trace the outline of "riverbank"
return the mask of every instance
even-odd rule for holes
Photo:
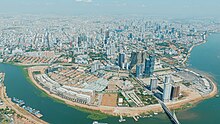
[[[14,120],[15,124],[46,124],[48,123],[44,121],[27,112],[27,111],[17,105],[11,101],[11,98],[8,98],[6,91],[6,86],[5,88],[4,83],[2,83],[2,85],[0,87],[0,97],[4,104],[4,106],[11,108],[14,112],[15,110],[16,115],[14,116]]]
[[[130,117],[139,115],[144,114],[148,114],[153,111],[154,112],[162,112],[162,109],[160,105],[159,104],[151,105],[143,107],[117,107],[101,106],[95,107],[97,106],[91,106],[74,102],[71,101],[60,97],[56,95],[51,93],[45,89],[34,80],[33,73],[35,71],[40,71],[43,73],[44,73],[44,69],[48,67],[44,66],[36,66],[34,67],[29,67],[28,70],[28,74],[30,79],[34,84],[36,86],[41,90],[45,92],[49,96],[62,101],[66,104],[73,106],[77,106],[83,108],[96,111],[100,111],[101,112],[109,115],[118,116],[120,115]],[[193,92],[195,91],[188,91],[189,95],[187,98],[173,102],[171,102],[167,103],[167,106],[171,109],[176,109],[181,108],[185,105],[190,103],[193,104],[197,103],[205,99],[215,96],[215,95],[217,92],[217,88],[215,83],[211,79],[211,84],[213,87],[212,92],[205,96],[202,96],[198,93]]]
[[[192,50],[193,50],[194,47],[204,44],[208,41],[204,40],[203,42],[197,44],[193,44],[192,47],[191,46],[187,54],[187,55],[183,61],[182,63],[185,67],[185,65],[190,55]]]

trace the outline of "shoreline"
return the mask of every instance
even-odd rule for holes
[[[160,105],[158,104],[150,105],[142,107],[115,107],[105,106],[101,106],[95,107],[97,106],[91,106],[74,102],[60,97],[55,94],[53,94],[48,91],[38,84],[36,80],[35,81],[32,73],[35,69],[33,67],[29,67],[28,69],[27,67],[28,75],[33,84],[36,86],[41,90],[45,92],[48,96],[63,102],[68,105],[75,107],[77,107],[76,106],[81,108],[86,109],[93,111],[99,111],[108,115],[116,116],[120,116],[120,115],[124,116],[129,117],[135,116],[143,114],[148,114],[153,111],[154,112],[162,112],[162,109]],[[178,109],[183,108],[183,106],[190,103],[191,104],[195,104],[200,102],[204,100],[215,96],[218,92],[216,83],[206,75],[203,76],[210,81],[210,85],[213,87],[212,91],[208,94],[204,96],[199,95],[191,96],[188,97],[184,99],[173,102],[166,103],[169,109]],[[45,68],[44,66],[43,68]]]
[[[0,88],[0,92],[1,90],[0,94],[1,100],[4,102],[5,106],[10,108],[15,111],[16,115],[14,117],[15,124],[20,123],[20,121],[24,122],[26,124],[48,124],[47,122],[39,118],[38,118],[25,110],[17,105],[10,100],[12,99],[7,96],[6,87],[4,84],[4,82],[2,82],[2,86]],[[19,117],[20,115],[20,119]]]
[[[194,47],[204,44],[209,41],[205,40],[202,42],[197,44],[193,44],[192,47],[191,46],[187,54],[187,55],[183,61],[182,63],[185,67],[185,65],[188,60],[189,56],[190,56],[192,51]]]

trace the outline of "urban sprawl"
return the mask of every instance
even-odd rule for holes
[[[145,107],[158,104],[160,102],[176,104],[180,101],[190,100],[197,96],[205,96],[213,91],[211,80],[198,73],[187,68],[187,60],[193,47],[205,43],[209,34],[220,30],[218,23],[214,21],[190,20],[155,19],[151,18],[129,17],[60,17],[50,17],[28,16],[23,17],[17,16],[13,17],[3,16],[0,19],[0,62],[9,63],[26,66],[31,66],[29,70],[34,80],[45,90],[64,99],[88,106],[95,107],[107,107],[119,110],[111,112],[116,115],[127,115],[126,111],[120,111],[120,108],[134,108]]]

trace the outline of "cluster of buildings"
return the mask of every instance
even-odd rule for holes
[[[13,17],[13,19],[7,19],[7,17],[0,17],[0,62],[14,62],[27,65],[46,64],[50,64],[44,74],[35,74],[35,79],[47,90],[64,98],[84,104],[95,105],[100,105],[103,94],[107,93],[118,94],[113,96],[119,98],[120,104],[123,100],[128,101],[128,104],[135,104],[135,106],[143,106],[150,102],[151,96],[159,98],[165,102],[178,99],[181,93],[182,87],[181,81],[186,82],[180,73],[174,70],[179,67],[183,67],[183,64],[188,56],[190,48],[197,44],[202,43],[206,40],[208,33],[216,30],[220,26],[203,20],[198,22],[190,21],[181,21],[165,20],[137,17],[128,18],[122,17],[118,18],[112,17],[55,17],[51,18],[37,17],[26,17],[25,19],[17,17]],[[198,89],[203,89],[203,87],[208,93],[209,89],[205,89],[203,84],[208,81],[199,80],[198,85],[189,85]],[[59,67],[58,63],[63,65]],[[149,86],[148,90],[145,86]],[[123,98],[116,95],[123,96]],[[69,66],[64,66],[66,64]]]
[[[180,90],[180,86],[179,85],[174,83],[170,75],[166,75],[164,81],[162,83],[161,87],[163,87],[161,91],[159,91],[158,79],[154,77],[153,76],[150,80],[149,90],[156,94],[157,93],[161,92],[159,93],[161,93],[161,97],[157,97],[159,98],[163,101],[166,102],[178,100],[178,98],[179,98],[181,94]]]
[[[35,75],[35,77],[36,81],[37,80],[40,85],[52,93],[56,94],[61,97],[72,101],[78,102],[84,104],[91,104],[92,100],[94,96],[94,91],[92,90],[86,89],[64,85],[61,86],[59,83],[53,80],[45,74],[39,74]]]
[[[102,77],[96,77],[98,76],[92,74],[84,68],[76,65],[74,66],[67,66],[67,67],[59,65],[54,65],[46,69],[44,74],[35,73],[34,76],[38,83],[43,87],[50,92],[58,95],[64,98],[81,103],[92,105],[95,99],[95,92],[101,92],[105,90],[108,85],[109,81],[106,79],[110,76],[106,75]]]

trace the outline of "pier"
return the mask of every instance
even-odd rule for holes
[[[167,115],[170,119],[173,124],[180,124],[180,123],[177,118],[174,112],[172,113],[163,102],[159,101],[159,102],[161,105],[163,109]]]

